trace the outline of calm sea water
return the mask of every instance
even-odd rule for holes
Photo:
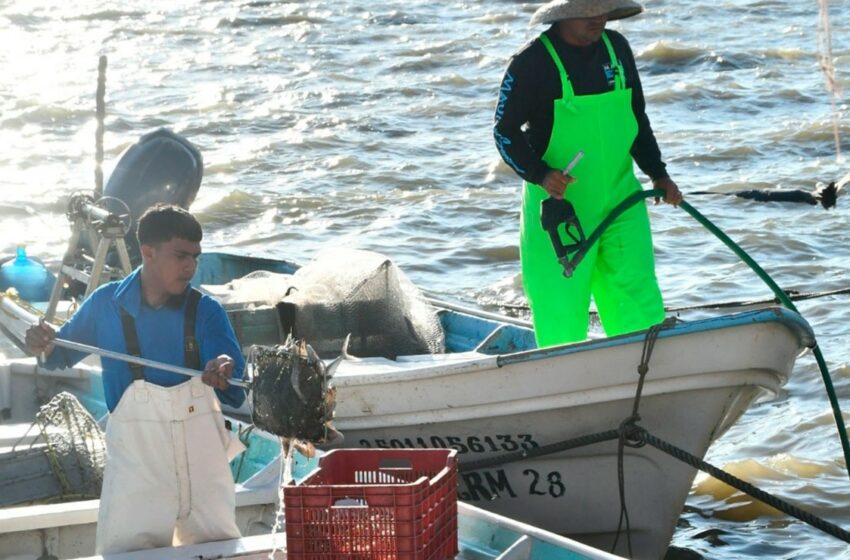
[[[493,308],[523,302],[518,276],[519,180],[498,160],[490,130],[498,85],[509,56],[541,30],[527,27],[536,4],[505,0],[471,1],[390,0],[284,1],[167,0],[138,3],[93,1],[0,0],[0,143],[0,255],[10,254],[18,242],[50,263],[56,263],[69,237],[64,209],[69,193],[92,188],[94,180],[94,98],[98,55],[107,54],[106,170],[140,135],[165,125],[186,136],[202,150],[206,166],[203,186],[194,207],[206,229],[205,248],[306,261],[321,248],[343,246],[377,250],[395,259],[415,282],[436,296]],[[611,25],[627,34],[637,55],[652,120],[670,171],[685,192],[769,188],[810,189],[846,175],[850,165],[837,159],[833,123],[850,151],[846,93],[833,104],[818,62],[819,7],[816,0],[648,0],[645,15]],[[850,484],[815,360],[802,357],[781,399],[754,407],[711,450],[707,459],[844,527],[850,527]],[[835,210],[791,204],[761,204],[718,195],[691,195],[688,200],[742,245],[784,287],[814,293],[850,287],[850,199],[840,199]],[[847,545],[698,478],[673,543],[711,558],[850,558]],[[652,207],[659,278],[669,307],[769,296],[759,280],[685,213],[666,206]],[[815,329],[845,409],[850,409],[850,295],[801,302],[800,309]],[[832,47],[838,85],[850,89],[850,1],[831,1]]]

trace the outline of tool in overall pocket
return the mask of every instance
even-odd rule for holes
[[[571,277],[580,260],[571,260],[569,255],[576,252],[584,243],[586,238],[573,205],[565,199],[556,199],[551,196],[541,202],[541,226],[549,235],[559,262],[563,268],[563,275],[567,278]],[[564,169],[563,174],[568,175],[584,156],[584,151],[579,151]],[[563,223],[565,233],[574,241],[570,244],[564,244],[558,229]]]

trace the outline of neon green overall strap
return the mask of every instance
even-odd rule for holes
[[[544,34],[539,35],[539,38],[546,48],[558,69],[560,75],[562,86],[562,98],[567,99],[571,98],[575,95],[569,78],[561,60],[548,37]]]
[[[625,89],[625,76],[624,71],[616,56],[612,45],[608,37],[607,33],[603,31],[602,36],[603,41],[607,49],[611,62],[611,66],[615,71],[615,89],[620,90]]]
[[[554,62],[559,72],[562,84],[562,98],[572,98],[575,94],[565,68],[562,62],[550,40],[544,33],[539,36],[539,38],[546,48]],[[602,38],[605,45],[611,62],[611,66],[615,71],[615,89],[620,90],[625,89],[625,77],[624,70],[616,55],[607,33],[603,31]]]

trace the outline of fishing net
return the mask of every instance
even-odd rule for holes
[[[8,453],[0,454],[0,506],[77,500],[97,498],[100,494],[105,460],[105,444],[101,430],[89,413],[84,409],[73,395],[63,392],[53,398],[36,413],[35,421]],[[39,431],[26,448],[17,449],[18,444],[27,439],[34,427]]]
[[[257,304],[274,305],[286,296],[292,285],[292,275],[272,272],[263,270],[258,270],[221,285],[203,285],[204,290],[215,296],[222,305],[233,305],[237,304],[246,305]]]
[[[60,499],[82,499],[99,497],[102,484],[106,453],[106,449],[102,431],[95,420],[73,395],[62,391],[40,408],[36,415],[36,421],[42,437],[46,443],[45,452],[61,489]]]
[[[335,403],[335,391],[330,382],[330,375],[321,359],[309,349],[304,341],[296,341],[290,338],[285,344],[271,347],[253,347],[249,353],[249,363],[253,366],[254,376],[252,418],[255,426],[282,437],[323,444],[335,433],[331,425]]]
[[[306,339],[321,358],[331,358],[339,355],[346,336],[351,334],[350,353],[360,357],[380,356],[393,359],[400,355],[438,353],[444,351],[444,335],[437,313],[424,299],[421,293],[396,265],[386,257],[377,253],[359,250],[333,250],[323,252],[312,262],[298,270],[292,278],[294,288],[278,305],[283,332],[298,338]]]

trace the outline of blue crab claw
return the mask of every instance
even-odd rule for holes
[[[332,378],[336,370],[343,361],[355,359],[348,354],[348,350],[351,334],[349,333],[344,340],[340,355],[331,362],[327,367],[324,376],[328,379]]]

